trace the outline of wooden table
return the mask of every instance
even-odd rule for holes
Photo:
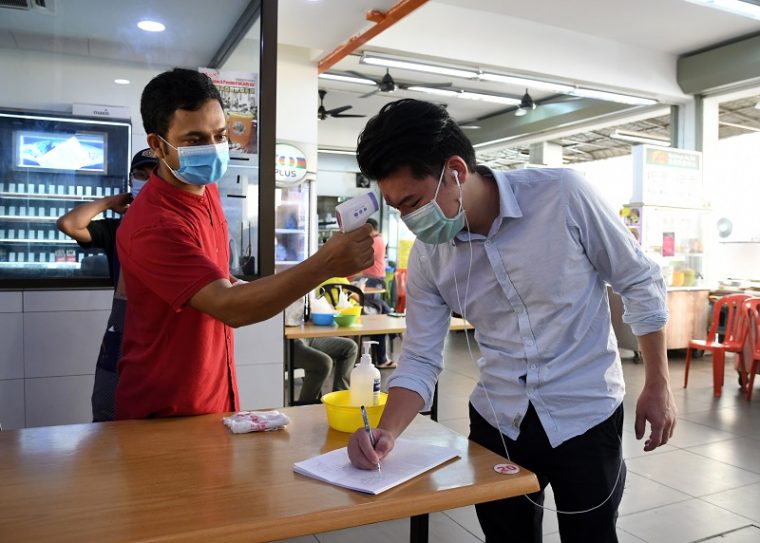
[[[288,405],[298,405],[295,399],[294,374],[295,364],[294,365],[292,341],[299,339],[326,337],[359,337],[367,335],[403,334],[406,330],[406,317],[395,317],[385,314],[376,315],[361,315],[359,324],[350,327],[328,326],[318,326],[310,322],[304,323],[299,326],[285,326],[285,342],[286,360],[288,375]],[[460,318],[452,317],[450,324],[450,331],[471,330],[474,326]],[[438,403],[434,402],[433,413],[436,420],[435,411]]]
[[[283,431],[233,435],[223,426],[220,415],[33,428],[0,432],[0,540],[17,543],[38,542],[221,541],[263,542],[418,515],[538,491],[536,476],[525,470],[516,475],[499,475],[491,469],[502,458],[427,418],[418,416],[404,436],[459,449],[461,457],[375,497],[332,486],[292,472],[293,463],[345,445],[349,434],[329,430],[322,406],[284,408],[292,423]]]

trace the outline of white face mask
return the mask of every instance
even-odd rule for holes
[[[456,174],[455,178],[459,191],[459,211],[453,218],[447,218],[436,201],[446,169],[444,164],[433,199],[415,211],[401,217],[406,225],[421,241],[431,244],[439,244],[451,241],[465,226],[465,218],[463,206],[461,185]]]

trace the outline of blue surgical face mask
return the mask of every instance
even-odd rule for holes
[[[225,174],[229,161],[229,146],[227,142],[205,145],[175,147],[163,138],[158,136],[168,145],[177,150],[179,161],[179,166],[177,170],[172,169],[163,158],[164,163],[171,171],[174,176],[185,183],[195,185],[206,185],[216,182]]]
[[[138,193],[142,190],[147,181],[137,179],[133,177],[131,180],[131,193],[133,200],[137,197]]]
[[[459,191],[459,211],[453,218],[446,217],[437,202],[437,196],[441,186],[445,170],[445,165],[439,179],[435,194],[432,200],[415,211],[401,217],[406,225],[421,241],[431,244],[439,244],[449,242],[464,228],[465,218],[462,200],[462,192],[459,180],[455,177]]]

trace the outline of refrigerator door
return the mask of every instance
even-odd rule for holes
[[[277,187],[275,194],[275,271],[279,272],[305,260],[310,254],[311,245],[310,240],[312,234],[311,230],[312,214],[312,184],[309,180],[297,185],[289,187]]]
[[[84,249],[56,228],[56,220],[79,204],[107,196],[113,196],[126,191],[131,148],[131,125],[127,122],[106,121],[24,112],[0,112],[0,287],[68,286],[102,286],[110,284],[108,263],[101,249]],[[111,210],[96,218],[119,218]]]
[[[226,174],[218,183],[222,205],[228,224],[230,255],[230,274],[248,280],[259,275],[259,172],[257,155],[249,155],[245,157],[232,157]]]

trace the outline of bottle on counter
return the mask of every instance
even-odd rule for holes
[[[381,376],[380,372],[372,363],[370,351],[372,344],[377,344],[377,341],[363,341],[363,347],[364,351],[360,359],[360,363],[353,369],[350,375],[350,404],[357,407],[362,405],[369,406],[377,405],[379,401],[381,380]]]

